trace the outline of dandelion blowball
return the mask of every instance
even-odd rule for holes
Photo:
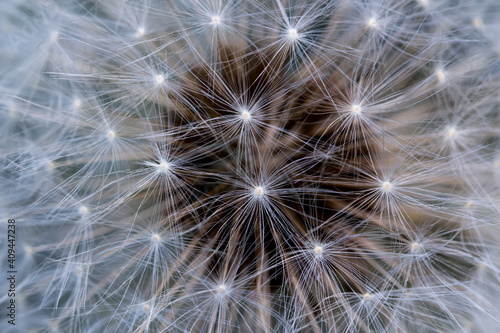
[[[500,6],[496,1],[406,0],[275,0],[112,0],[33,1],[21,0],[6,4],[0,15],[0,87],[0,148],[1,216],[18,221],[16,327],[1,320],[5,332],[316,332],[500,332],[499,208],[500,190],[500,41],[497,35]],[[0,297],[2,308],[10,300]],[[0,282],[8,290],[8,280]]]

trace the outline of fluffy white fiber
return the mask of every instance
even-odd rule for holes
[[[218,332],[405,332],[500,332],[500,207],[500,4],[495,0],[54,0],[35,1],[19,0],[0,4],[0,241],[3,272],[7,271],[7,220],[16,218],[17,325],[9,325],[6,315],[8,280],[0,279],[0,332]]]

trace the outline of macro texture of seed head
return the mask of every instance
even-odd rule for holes
[[[500,329],[500,229],[500,39],[499,35],[500,5],[492,0],[87,0],[20,0],[7,3],[2,10],[0,49],[0,186],[0,228],[6,234],[8,218],[17,219],[18,321],[15,328],[2,322],[5,332],[284,332],[495,332]],[[1,309],[9,299],[0,294]]]

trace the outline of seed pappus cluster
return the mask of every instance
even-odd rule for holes
[[[17,327],[1,326],[3,332],[200,332],[305,332],[494,332],[500,329],[499,209],[500,179],[500,5],[494,0],[102,0],[39,1],[17,0],[5,5],[1,17],[0,60],[0,229],[5,232],[8,219],[16,218],[19,275]],[[7,299],[0,294],[1,309]]]

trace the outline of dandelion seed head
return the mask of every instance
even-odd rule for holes
[[[44,323],[56,319],[70,331],[282,332],[361,331],[464,331],[467,319],[479,323],[470,310],[497,315],[467,290],[499,283],[473,283],[486,277],[496,279],[497,235],[489,228],[498,225],[498,187],[488,174],[497,174],[498,124],[496,88],[500,75],[494,29],[493,0],[454,2],[449,0],[365,1],[178,1],[78,0],[54,13],[54,21],[18,45],[18,52],[0,64],[5,75],[0,84],[9,101],[0,102],[2,144],[0,184],[7,187],[7,203],[0,202],[0,215],[17,206],[26,222],[18,225],[26,230],[22,243],[27,259],[33,273],[23,283],[32,310],[49,308]],[[7,9],[7,32],[11,23],[32,20],[31,2]],[[27,47],[42,42],[50,47],[41,56]],[[7,215],[0,224],[7,228]]]

